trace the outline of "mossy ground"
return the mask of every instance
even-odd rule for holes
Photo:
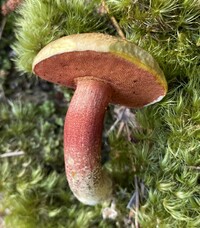
[[[101,5],[101,1],[93,1],[25,0],[24,4],[15,15],[18,24],[14,28],[18,42],[13,45],[13,20],[12,15],[8,20],[1,42],[1,72],[8,72],[7,76],[1,77],[0,132],[0,153],[22,151],[24,155],[5,158],[0,158],[0,191],[3,197],[0,208],[0,212],[4,217],[7,227],[27,228],[44,227],[132,227],[137,217],[141,227],[200,227],[200,181],[199,177],[200,163],[200,36],[200,1],[186,0],[154,0],[150,1],[114,0],[105,1],[109,7],[110,15],[106,14]],[[13,69],[13,63],[8,59],[14,55],[9,46],[13,47],[16,55],[15,59],[18,69],[22,72],[30,72],[32,60],[38,51],[49,42],[61,36],[74,33],[91,32],[101,32],[118,35],[110,20],[110,16],[114,16],[127,39],[137,44],[147,50],[156,58],[164,72],[168,81],[169,92],[163,101],[139,111],[133,110],[139,127],[135,127],[130,121],[126,121],[124,126],[129,128],[129,138],[125,131],[117,138],[118,127],[109,136],[110,160],[105,163],[106,167],[113,177],[114,185],[114,200],[118,214],[114,220],[102,219],[102,209],[109,205],[101,205],[93,207],[84,206],[74,198],[67,185],[64,172],[62,137],[63,131],[63,120],[72,92],[41,81],[32,77],[21,76]],[[114,124],[114,108],[110,107],[107,117],[105,132]],[[127,204],[134,194],[132,202],[127,210]]]

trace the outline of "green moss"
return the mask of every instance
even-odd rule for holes
[[[200,6],[199,1],[187,0],[188,1],[178,0],[169,0],[165,1],[159,0],[134,2],[129,0],[108,0],[112,15],[114,15],[118,20],[121,27],[125,32],[127,39],[136,43],[154,55],[162,67],[166,75],[169,79],[176,77],[182,73],[184,75],[188,67],[193,67],[194,64],[199,62],[199,48],[197,44],[199,36],[200,16]]]
[[[140,129],[133,129],[131,137],[135,138],[136,143],[132,144],[118,140],[118,143],[114,140],[112,144],[113,150],[111,168],[114,177],[121,188],[130,189],[135,175],[144,183],[148,193],[140,195],[140,204],[139,219],[142,227],[154,227],[159,224],[162,227],[198,227],[200,224],[199,216],[200,210],[200,196],[199,173],[198,168],[200,164],[199,155],[200,148],[199,144],[200,140],[200,130],[199,126],[200,120],[199,110],[200,102],[200,76],[198,69],[191,74],[191,79],[186,83],[179,83],[178,87],[171,90],[168,94],[164,101],[156,105],[149,107],[137,112],[137,119],[140,124]],[[125,195],[127,203],[130,192]],[[133,204],[133,210],[136,208]]]
[[[55,105],[51,102],[47,102],[38,107],[38,105],[28,103],[23,105],[20,103],[11,103],[8,105],[5,104],[0,106],[0,128],[1,142],[0,149],[1,153],[12,151],[23,151],[25,155],[5,158],[1,158],[0,174],[1,178],[0,185],[0,190],[3,195],[3,200],[1,203],[3,208],[9,208],[10,213],[5,218],[7,227],[28,227],[33,228],[38,227],[87,227],[88,224],[101,223],[101,218],[100,207],[87,207],[79,203],[73,196],[67,185],[64,168],[62,138],[63,129],[57,123],[56,119],[58,118],[55,113]]]
[[[45,45],[54,40],[63,36],[71,34],[87,32],[93,32],[98,31],[100,32],[108,30],[105,25],[109,23],[107,22],[105,17],[103,17],[97,14],[98,1],[74,0],[70,1],[40,0],[25,0],[21,6],[18,12],[20,16],[17,18],[16,27],[16,36],[18,41],[13,47],[17,55],[16,63],[19,70],[27,72],[32,72],[32,64],[33,60],[36,55]]]
[[[158,61],[162,67],[166,75],[170,79],[177,77],[182,72],[183,76],[188,68],[199,62],[199,47],[198,45],[199,37],[200,15],[199,17],[200,5],[198,1],[188,0],[187,1],[179,0],[175,1],[171,0],[166,1],[156,0],[149,2],[144,1],[137,3],[128,0],[119,0],[115,1],[109,0],[107,3],[112,15],[117,19],[128,40],[134,42],[150,52]],[[16,34],[18,41],[15,45],[14,49],[17,54],[17,58],[16,62],[18,67],[21,71],[31,72],[31,67],[33,59],[40,49],[53,40],[65,35],[88,32],[108,32],[112,34],[113,30],[106,16],[98,13],[100,8],[100,1],[92,1],[88,2],[84,0],[79,1],[75,0],[71,1],[51,1],[33,0],[35,1],[25,0],[18,12],[19,16],[17,20]]]

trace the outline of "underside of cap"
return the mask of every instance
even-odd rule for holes
[[[138,108],[159,101],[165,96],[167,89],[167,85],[163,74],[157,63],[149,53],[129,42],[108,35],[91,33],[89,34],[81,34],[73,35],[61,38],[49,44],[39,52],[34,61],[33,66],[33,71],[35,74],[48,81],[74,88],[76,87],[77,80],[89,79],[102,81],[111,85],[113,91],[111,99],[112,103],[125,105],[125,106]]]

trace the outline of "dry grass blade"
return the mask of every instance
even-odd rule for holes
[[[129,129],[140,129],[141,127],[137,121],[136,118],[135,114],[128,108],[121,106],[123,107],[115,107],[114,111],[116,119],[112,126],[110,128],[107,132],[106,134],[107,136],[117,128],[117,138],[119,138],[122,134],[123,131],[126,136],[127,136],[128,141],[131,141],[131,130]],[[118,124],[118,128],[117,126]]]
[[[139,228],[139,226],[140,228],[138,219],[139,207],[139,192],[138,179],[136,175],[134,177],[135,190],[127,206],[128,209],[130,209],[129,217],[131,218],[129,219],[134,218],[134,226],[135,228]]]
[[[188,168],[195,169],[195,170],[199,170],[200,172],[200,166],[188,166]]]
[[[6,23],[6,17],[3,17],[2,22],[1,20],[0,31],[0,40],[2,37],[3,31],[5,27]]]
[[[109,10],[109,9],[106,3],[105,4],[105,0],[102,0],[102,7],[104,10],[109,16],[111,21],[117,32],[122,39],[126,39],[126,38],[117,21],[114,16],[111,16]]]
[[[5,158],[9,157],[20,156],[24,155],[24,152],[22,151],[16,151],[12,152],[8,152],[0,155],[0,158]]]
[[[135,190],[136,194],[135,209],[135,227],[138,228],[139,228],[138,218],[139,206],[139,195],[138,180],[136,175],[134,176]]]

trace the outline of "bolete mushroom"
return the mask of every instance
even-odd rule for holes
[[[68,110],[65,121],[64,130],[64,150],[66,174],[70,188],[76,197],[82,202],[89,205],[94,205],[107,199],[111,196],[112,188],[111,180],[102,169],[101,164],[101,140],[104,116],[109,103],[119,104],[130,107],[139,108],[159,101],[165,96],[167,89],[167,85],[163,73],[152,56],[142,49],[130,42],[118,38],[103,34],[95,33],[86,33],[67,36],[52,42],[42,49],[35,58],[33,64],[33,73],[48,81],[76,89]]]

